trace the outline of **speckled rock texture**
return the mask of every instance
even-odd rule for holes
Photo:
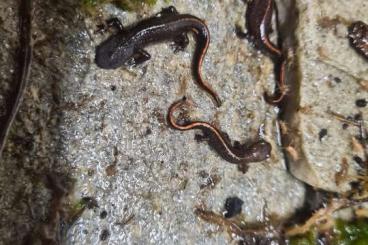
[[[291,92],[286,103],[286,110],[284,117],[288,131],[284,142],[287,149],[290,170],[293,175],[315,187],[336,192],[344,192],[350,190],[350,183],[362,167],[356,162],[357,156],[364,160],[364,149],[359,142],[360,132],[360,127],[345,124],[338,118],[363,119],[362,128],[367,128],[368,107],[357,106],[357,100],[368,100],[368,62],[351,47],[348,38],[348,27],[352,22],[360,20],[368,23],[368,2],[359,0],[347,1],[307,1],[301,0],[296,2],[296,6],[299,12],[299,21],[296,28],[295,37],[298,43],[295,56],[290,58],[290,63],[294,63],[290,69],[291,74],[288,80]]]
[[[138,67],[124,67],[114,70],[101,70],[94,63],[94,51],[96,46],[110,34],[102,36],[94,33],[97,25],[112,16],[118,17],[124,25],[129,25],[159,12],[167,3],[161,1],[153,8],[144,8],[137,13],[122,12],[111,5],[104,5],[95,18],[82,15],[74,1],[35,1],[34,40],[34,57],[29,86],[0,164],[0,240],[6,243],[19,242],[39,224],[47,222],[47,213],[51,194],[41,179],[50,172],[57,172],[75,179],[71,200],[77,201],[84,197],[94,197],[99,207],[85,210],[65,234],[63,244],[225,244],[233,239],[213,225],[206,223],[194,215],[194,207],[201,206],[218,213],[223,213],[226,198],[235,196],[243,201],[242,210],[245,222],[263,222],[267,215],[288,218],[304,201],[304,185],[287,172],[278,136],[277,109],[264,102],[263,91],[272,91],[274,85],[273,64],[268,58],[256,51],[251,43],[237,38],[234,31],[235,23],[244,26],[245,4],[241,1],[192,1],[176,0],[171,2],[179,12],[193,14],[205,20],[211,33],[211,43],[203,65],[203,76],[219,94],[224,103],[216,109],[211,100],[193,81],[190,69],[195,40],[191,37],[189,47],[183,52],[173,53],[169,42],[145,48],[153,58]],[[195,102],[193,118],[212,122],[233,139],[242,142],[261,136],[273,145],[272,157],[265,162],[251,164],[248,172],[243,174],[233,165],[220,158],[206,143],[198,143],[193,139],[197,131],[179,132],[169,127],[166,118],[169,105],[185,95]],[[16,18],[16,5],[11,1],[0,2],[2,28],[10,28],[9,33],[1,37],[1,51],[8,50],[4,44],[14,45],[16,27],[11,24]],[[6,69],[1,68],[2,81],[6,75]],[[14,15],[5,18],[9,7]],[[9,49],[4,55],[12,56]]]

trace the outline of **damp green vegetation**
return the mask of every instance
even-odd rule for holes
[[[113,4],[119,8],[126,11],[136,11],[140,9],[143,5],[152,6],[156,4],[157,0],[81,0],[82,6],[85,9],[90,12],[92,12],[97,8],[103,4],[109,3]]]
[[[357,219],[359,220],[349,221],[337,220],[332,232],[333,240],[332,245],[368,245],[368,219]],[[289,238],[289,245],[318,245],[317,238],[317,232],[310,231],[305,234],[296,236]]]
[[[301,235],[295,236],[290,238],[290,245],[315,245],[317,240],[317,233],[313,231],[310,231],[303,235]]]
[[[157,3],[155,2],[158,0],[117,0],[113,1],[113,5],[114,3],[115,5],[123,10],[131,11],[135,11],[142,7],[143,4],[145,4],[149,6],[152,6]]]
[[[341,220],[337,220],[336,225],[334,230],[335,236],[335,245],[364,245],[368,244],[368,219],[359,219],[357,220],[348,222],[346,221]]]
[[[68,222],[70,226],[74,224],[79,218],[87,207],[88,206],[86,202],[82,199],[74,203],[70,203],[70,204],[67,210],[68,210]]]

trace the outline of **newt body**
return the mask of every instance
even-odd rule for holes
[[[205,135],[198,137],[197,135],[197,140],[207,140],[210,146],[225,160],[231,163],[237,164],[240,171],[246,172],[248,168],[248,164],[252,162],[258,162],[263,161],[269,158],[271,153],[272,147],[269,143],[263,140],[259,140],[255,142],[245,145],[236,144],[232,145],[230,140],[226,134],[222,132],[214,126],[206,122],[198,121],[184,122],[186,123],[180,124],[178,123],[174,116],[175,111],[180,107],[189,104],[184,97],[183,99],[176,102],[172,104],[169,110],[168,117],[168,121],[171,126],[176,129],[183,131],[194,129],[200,129]]]
[[[124,29],[120,22],[115,21],[115,25],[120,29],[118,33],[112,36],[97,46],[95,61],[100,68],[109,69],[115,69],[124,65],[136,65],[144,62],[150,59],[150,54],[143,49],[148,45],[165,41],[174,41],[176,47],[176,51],[185,49],[189,42],[186,33],[191,32],[195,34],[197,45],[192,64],[193,70],[193,74],[199,86],[212,96],[218,106],[221,106],[221,100],[217,94],[208,83],[203,80],[201,73],[201,69],[204,57],[207,51],[210,41],[210,36],[209,31],[205,23],[200,19],[192,15],[186,14],[179,14],[174,7],[167,7],[155,16],[140,22],[135,26],[129,29]]]

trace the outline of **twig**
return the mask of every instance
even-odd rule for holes
[[[329,110],[326,112],[333,116],[338,120],[345,123],[355,126],[360,127],[360,122],[355,120],[349,119],[338,113],[334,112],[330,110]]]
[[[269,232],[264,228],[254,229],[241,227],[240,224],[233,219],[227,219],[223,217],[223,216],[212,211],[205,210],[202,208],[197,207],[194,211],[195,215],[196,215],[201,219],[209,223],[215,224],[223,228],[230,234],[235,234],[241,237],[253,236],[260,235],[264,236]]]
[[[321,226],[326,229],[333,225],[333,221],[332,217],[333,213],[339,210],[347,208],[354,206],[360,205],[367,202],[368,198],[362,198],[360,199],[349,200],[347,199],[334,199],[330,201],[327,206],[320,209],[315,212],[304,224],[295,226],[287,228],[285,232],[286,236],[293,236],[303,234],[310,230],[314,226]]]

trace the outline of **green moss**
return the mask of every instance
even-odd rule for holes
[[[96,8],[105,1],[101,0],[80,0],[80,3],[82,10],[92,15],[96,12]]]
[[[368,219],[360,219],[358,220],[350,221],[336,220],[336,224],[333,230],[333,245],[368,245]],[[290,245],[313,245],[317,244],[317,232],[310,231],[304,235],[300,235],[289,238]]]
[[[89,7],[95,6],[101,1],[97,0],[82,0],[82,4]]]
[[[74,224],[79,218],[82,214],[87,207],[88,209],[88,203],[82,197],[82,199],[76,202],[71,202],[67,208],[68,218],[68,223],[70,226]]]
[[[78,213],[80,210],[85,208],[86,207],[86,203],[82,200],[79,200],[79,201],[71,205],[70,209],[70,213]]]
[[[123,10],[132,11],[136,11],[140,8],[145,4],[149,6],[152,6],[156,4],[157,0],[114,0],[113,3],[117,6]]]
[[[316,236],[316,232],[310,231],[303,235],[301,235],[295,236],[290,238],[290,245],[315,245],[317,240]]]
[[[368,220],[366,219],[361,219],[349,222],[340,220],[337,220],[336,225],[334,231],[335,235],[335,239],[334,244],[339,245],[359,245],[368,244]]]

